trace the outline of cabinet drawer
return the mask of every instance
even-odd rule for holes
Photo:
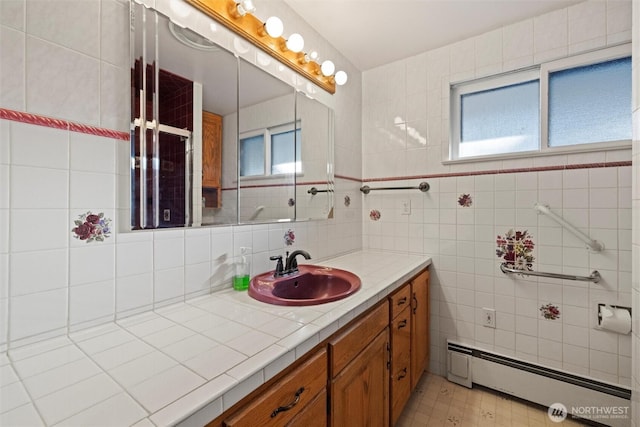
[[[391,327],[392,371],[392,375],[396,373],[397,363],[407,363],[410,361],[411,341],[411,310],[407,306],[391,323]]]
[[[324,388],[306,407],[286,425],[288,427],[326,427],[328,423],[327,414],[327,394]]]
[[[333,378],[380,333],[384,329],[388,326],[389,306],[387,301],[376,308],[364,317],[356,322],[345,331],[330,341],[328,346],[330,354],[331,372]]]
[[[281,426],[286,425],[309,405],[317,395],[325,390],[327,378],[327,351],[323,349],[304,363],[275,383],[261,395],[224,421],[224,425],[230,427]]]
[[[391,319],[393,319],[403,310],[410,305],[411,301],[411,290],[409,284],[405,284],[402,288],[398,290],[393,294],[389,297],[391,308]]]

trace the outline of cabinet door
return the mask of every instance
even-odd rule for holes
[[[429,345],[429,272],[425,270],[412,280],[411,284],[412,288],[412,345],[411,368],[411,389],[415,388],[424,371],[428,367]]]
[[[395,425],[410,396],[411,390],[410,363],[411,329],[411,311],[408,304],[404,310],[397,315],[391,322],[391,348],[392,348],[390,385],[391,389],[391,424]]]
[[[365,426],[370,427],[389,426],[389,333],[387,327],[331,381],[331,416],[331,427]]]

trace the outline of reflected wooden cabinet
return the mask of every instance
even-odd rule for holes
[[[222,160],[222,117],[213,113],[203,111],[202,120],[202,184],[204,203],[205,207],[213,208],[217,208],[221,207],[221,197],[222,193],[221,182]]]
[[[389,383],[390,347],[388,325],[388,303],[385,302],[329,342],[330,366],[330,427],[359,426],[380,427],[389,426]]]

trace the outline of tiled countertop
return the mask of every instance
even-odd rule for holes
[[[359,251],[317,263],[347,270],[359,275],[363,285],[356,294],[343,300],[309,307],[290,307],[270,305],[252,299],[246,293],[228,290],[197,298],[93,328],[19,348],[0,355],[0,426],[24,425],[125,426],[202,425],[211,420],[282,370],[355,317],[373,305],[430,263],[429,257],[383,252]]]

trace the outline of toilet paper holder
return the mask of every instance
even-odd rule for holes
[[[602,327],[603,318],[605,317],[603,314],[603,308],[608,307],[609,309],[618,310],[626,310],[629,314],[630,317],[631,315],[631,307],[630,307],[600,303],[598,305],[598,327]]]

